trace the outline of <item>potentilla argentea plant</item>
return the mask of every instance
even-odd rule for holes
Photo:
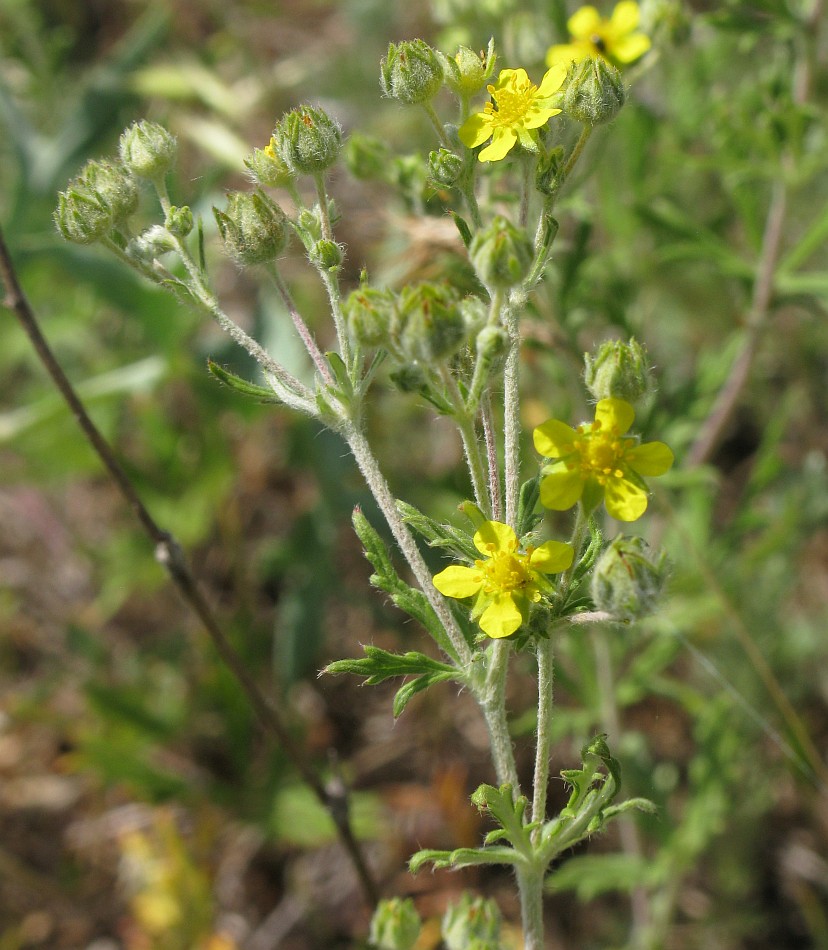
[[[570,20],[572,42],[549,50],[548,70],[536,80],[518,63],[498,70],[494,40],[481,55],[463,46],[450,57],[419,40],[391,44],[381,67],[381,92],[409,108],[423,109],[435,129],[435,148],[423,161],[434,187],[446,192],[479,287],[471,294],[444,280],[392,288],[374,285],[366,274],[358,288],[342,293],[343,248],[335,234],[336,208],[328,189],[328,172],[342,160],[344,137],[337,121],[320,108],[301,104],[277,121],[271,140],[246,159],[254,186],[229,193],[223,207],[214,209],[218,236],[228,256],[274,284],[314,368],[313,382],[306,385],[229,317],[213,289],[203,253],[203,226],[187,207],[171,206],[164,183],[175,159],[176,139],[155,122],[137,122],[122,135],[118,161],[90,162],[60,197],[54,220],[65,239],[85,244],[99,240],[127,264],[212,317],[260,364],[262,381],[248,382],[211,363],[212,372],[238,392],[278,402],[336,432],[349,447],[399,549],[391,552],[360,509],[352,521],[374,571],[372,582],[421,625],[442,651],[440,660],[413,650],[401,656],[367,645],[362,658],[330,663],[326,672],[358,674],[371,684],[404,677],[393,704],[398,717],[412,696],[442,681],[457,683],[477,698],[490,738],[495,779],[471,798],[497,825],[478,847],[416,853],[410,868],[495,864],[511,866],[519,890],[525,947],[543,948],[543,886],[555,858],[626,810],[651,807],[640,798],[619,803],[620,772],[603,735],[585,745],[580,764],[560,772],[572,793],[560,814],[547,814],[554,644],[571,625],[629,623],[655,608],[664,581],[665,558],[632,535],[605,542],[597,517],[601,510],[629,525],[646,514],[650,480],[669,471],[674,455],[661,441],[642,442],[634,432],[635,401],[652,395],[652,376],[643,347],[637,341],[608,343],[587,357],[586,381],[596,405],[591,421],[549,419],[532,431],[536,457],[521,460],[520,367],[521,320],[546,271],[557,232],[554,203],[581,156],[594,127],[611,119],[624,104],[627,89],[618,68],[646,54],[650,40],[637,30],[637,4],[620,3],[608,21],[586,7]],[[454,422],[468,469],[469,496],[458,524],[444,524],[395,496],[365,435],[373,382],[380,372]],[[538,721],[532,787],[525,795],[516,767],[505,701],[510,658],[518,650],[537,654]],[[323,353],[295,303],[278,264],[289,239],[300,241],[326,292],[337,346]],[[498,946],[500,920],[496,906],[467,897],[445,915],[443,936],[449,946]],[[380,905],[371,933],[376,947],[411,947],[420,929],[413,903],[396,900]],[[354,136],[349,166],[377,171],[387,164],[382,144]],[[136,234],[133,224],[140,185],[152,187],[162,210],[158,222]],[[547,537],[543,511],[574,512],[568,538]],[[447,563],[432,577],[417,540],[443,550]],[[435,102],[446,88],[457,103],[453,113],[443,115]],[[575,145],[565,146],[564,123],[581,126]],[[290,215],[280,205],[279,189],[293,199]],[[516,203],[497,198],[507,192],[520,194]]]

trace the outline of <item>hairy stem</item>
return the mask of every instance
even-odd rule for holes
[[[549,766],[551,739],[551,723],[553,711],[553,686],[554,682],[553,643],[551,637],[537,642],[538,680],[538,714],[534,772],[532,821],[541,821],[545,820],[547,792],[549,777]],[[537,841],[540,834],[540,827],[533,832],[533,840]]]
[[[488,649],[489,663],[485,693],[480,700],[489,732],[492,755],[499,784],[509,783],[512,787],[514,799],[520,795],[520,788],[513,747],[506,710],[506,685],[511,644],[504,640],[495,640]]]
[[[509,350],[507,355],[504,373],[504,435],[506,522],[515,528],[519,496],[520,418],[519,385],[520,359],[520,344],[518,318],[515,308],[508,305],[505,312],[507,330],[509,337]]]
[[[517,875],[520,897],[523,930],[524,950],[544,950],[543,891],[543,870],[535,868],[518,870]]]

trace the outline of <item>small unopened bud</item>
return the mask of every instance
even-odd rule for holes
[[[176,250],[176,243],[174,238],[167,228],[160,225],[154,225],[129,242],[127,246],[127,254],[131,257],[146,262],[150,262],[163,254]]]
[[[380,901],[372,918],[369,936],[369,945],[376,950],[411,950],[418,938],[421,927],[421,921],[412,899],[393,898]]]
[[[232,192],[227,195],[227,206],[225,212],[213,207],[217,224],[224,242],[226,252],[239,264],[245,266],[273,261],[285,248],[288,238],[288,227],[287,218],[279,207],[261,192]]]
[[[469,950],[473,947],[477,950],[500,950],[501,915],[494,900],[485,900],[481,897],[473,897],[466,891],[457,903],[448,906],[442,921],[442,936],[447,950]]]
[[[352,291],[343,303],[343,313],[351,333],[364,347],[388,347],[396,306],[395,296],[390,290],[365,287]]]
[[[420,38],[395,44],[389,44],[387,56],[381,63],[381,87],[384,95],[406,104],[419,104],[428,102],[436,96],[442,86],[444,79],[443,67],[437,52]]]
[[[342,135],[339,125],[321,109],[308,106],[301,106],[285,114],[274,131],[275,147],[285,166],[294,174],[317,175],[334,165],[339,156],[342,145]]]
[[[441,148],[437,151],[430,151],[428,159],[428,169],[430,178],[439,186],[450,187],[456,183],[463,170],[463,160],[460,156],[445,148]]]
[[[528,275],[534,256],[532,244],[525,234],[505,218],[499,216],[494,218],[489,226],[475,235],[469,247],[469,256],[479,278],[487,288],[507,289],[518,284]]]
[[[389,374],[391,381],[398,387],[400,391],[407,394],[414,393],[421,393],[428,390],[428,380],[424,370],[419,364],[414,363],[402,365]]]
[[[387,178],[388,166],[391,156],[390,150],[387,144],[377,137],[359,133],[353,133],[349,138],[344,147],[344,157],[347,168],[354,177],[359,180],[383,179]]]
[[[562,107],[564,112],[584,125],[593,126],[613,120],[626,101],[626,92],[620,72],[602,57],[588,57],[571,65],[563,95]]]
[[[272,136],[269,144],[263,149],[255,148],[252,154],[245,159],[244,163],[249,170],[256,183],[265,187],[282,187],[293,181],[294,175],[284,162],[277,149],[275,140]]]
[[[405,287],[400,295],[398,303],[399,321],[398,346],[407,359],[428,364],[447,358],[458,349],[466,335],[466,325],[454,294],[448,287],[424,283]]]
[[[134,213],[138,205],[138,188],[134,179],[122,166],[108,162],[89,161],[84,167],[78,179],[78,186],[84,188],[99,198],[103,204],[109,207],[114,225],[122,223]]]
[[[497,57],[494,48],[494,40],[490,39],[487,50],[478,54],[468,47],[460,45],[454,57],[445,57],[444,66],[446,84],[462,98],[469,98],[481,90],[492,75]]]
[[[119,143],[119,152],[121,160],[126,169],[137,177],[155,180],[162,178],[174,163],[177,151],[176,138],[159,124],[146,120],[135,123],[122,133]]]
[[[645,616],[653,612],[657,605],[668,575],[667,557],[663,551],[653,551],[642,538],[618,536],[600,556],[595,566],[591,584],[591,592],[596,608],[608,613],[616,620],[629,622]]]
[[[53,219],[60,233],[66,240],[84,245],[93,243],[109,233],[113,225],[111,209],[95,195],[88,193],[85,189],[70,186],[69,190],[58,194],[58,205],[53,215]]]
[[[191,209],[187,206],[178,207],[172,205],[165,216],[165,226],[169,232],[177,237],[185,237],[192,231],[194,224],[194,218]]]
[[[605,341],[594,354],[584,353],[585,368],[584,379],[587,388],[596,401],[608,398],[617,398],[632,404],[653,391],[654,386],[651,369],[645,348],[632,337],[629,342],[615,341]]]
[[[335,242],[330,240],[323,239],[314,243],[311,247],[309,253],[309,259],[318,269],[329,271],[339,267],[343,259],[343,252],[342,247]]]
[[[542,194],[549,196],[555,196],[560,185],[560,173],[564,155],[564,148],[558,145],[539,159],[535,172],[535,182],[537,190]]]
[[[492,364],[502,356],[508,348],[509,342],[508,332],[502,327],[488,326],[481,330],[476,339],[476,349],[478,358],[486,364]]]

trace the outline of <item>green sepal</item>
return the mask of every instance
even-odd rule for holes
[[[593,567],[604,546],[604,538],[594,518],[590,517],[588,521],[590,540],[584,552],[574,568],[566,600],[561,609],[561,615],[567,616],[584,609],[594,609],[590,598],[586,598],[580,593],[581,583]]]
[[[374,568],[375,572],[369,579],[373,585],[389,594],[395,605],[421,623],[442,650],[459,664],[459,658],[439,618],[423,592],[408,585],[399,576],[394,568],[386,545],[362,513],[361,509],[357,507],[353,511],[352,522],[356,533],[362,543],[367,558]]]
[[[347,402],[353,395],[353,387],[351,379],[346,366],[340,354],[334,351],[327,351],[325,356],[333,372],[338,388],[334,391],[336,395],[342,398]]]
[[[232,373],[212,360],[208,359],[208,370],[219,382],[244,395],[249,396],[263,402],[274,403],[280,401],[272,390],[250,382]]]
[[[470,500],[466,500],[457,507],[472,523],[476,531],[480,529],[488,520],[478,505]],[[477,552],[474,557],[477,558]]]
[[[473,236],[468,224],[460,215],[453,211],[449,211],[464,244],[467,249],[470,246]]]
[[[539,501],[541,476],[539,475],[524,482],[520,488],[516,526],[516,534],[521,540],[527,535],[531,533],[543,519],[543,514],[536,511]]]
[[[456,529],[449,525],[441,524],[425,515],[412,505],[400,500],[396,501],[397,508],[406,524],[410,525],[420,536],[424,538],[430,547],[437,547],[446,548],[458,556],[473,561],[479,557],[479,553],[475,547],[469,535]]]

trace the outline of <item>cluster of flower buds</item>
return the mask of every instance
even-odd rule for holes
[[[160,124],[146,120],[132,124],[120,137],[119,146],[120,159],[125,168],[134,176],[160,182],[175,162],[177,152],[176,138]]]
[[[443,85],[444,79],[443,63],[438,53],[422,40],[417,39],[396,44],[390,43],[386,58],[382,60],[380,83],[384,95],[409,105],[427,103],[435,97]]]
[[[572,64],[567,76],[567,81],[563,92],[562,107],[565,113],[584,125],[594,126],[611,121],[618,113],[626,101],[626,90],[619,70],[602,57],[591,56]]]
[[[501,915],[495,901],[472,896],[465,891],[460,900],[447,908],[442,921],[442,935],[447,950],[498,950],[501,946]]]
[[[411,950],[419,936],[421,928],[421,920],[411,899],[392,898],[379,901],[372,919],[369,936],[369,945],[376,950]]]
[[[293,176],[304,174],[314,176],[319,175],[334,165],[339,157],[342,146],[342,132],[337,122],[321,109],[304,105],[290,111],[283,116],[274,131],[271,143],[264,151],[272,150],[274,159],[278,158],[284,168]]]
[[[609,614],[617,621],[630,622],[651,614],[657,607],[668,576],[668,566],[666,554],[662,551],[653,551],[642,538],[621,536],[615,538],[597,560],[591,582],[591,592],[596,608]]]
[[[262,192],[237,192],[227,194],[227,205],[225,210],[213,209],[226,252],[240,265],[247,266],[274,261],[284,251],[289,235],[289,224],[284,212]]]
[[[603,342],[594,354],[584,353],[585,368],[584,379],[586,387],[596,401],[608,398],[622,399],[632,404],[653,392],[654,384],[652,372],[645,348],[633,338],[626,342],[614,340]]]
[[[90,244],[104,237],[127,220],[136,210],[138,203],[138,190],[135,180],[123,166],[108,162],[89,161],[65,192],[59,193],[54,219],[58,230],[65,239],[80,244]]]
[[[534,250],[532,244],[523,231],[503,217],[497,216],[492,221],[489,226],[476,233],[469,247],[470,259],[481,282],[489,289],[508,289],[517,285],[529,274],[534,257]]]
[[[494,40],[490,38],[487,50],[477,53],[465,46],[460,45],[454,57],[442,57],[446,84],[462,99],[467,99],[482,90],[492,75],[497,57],[494,48]]]

